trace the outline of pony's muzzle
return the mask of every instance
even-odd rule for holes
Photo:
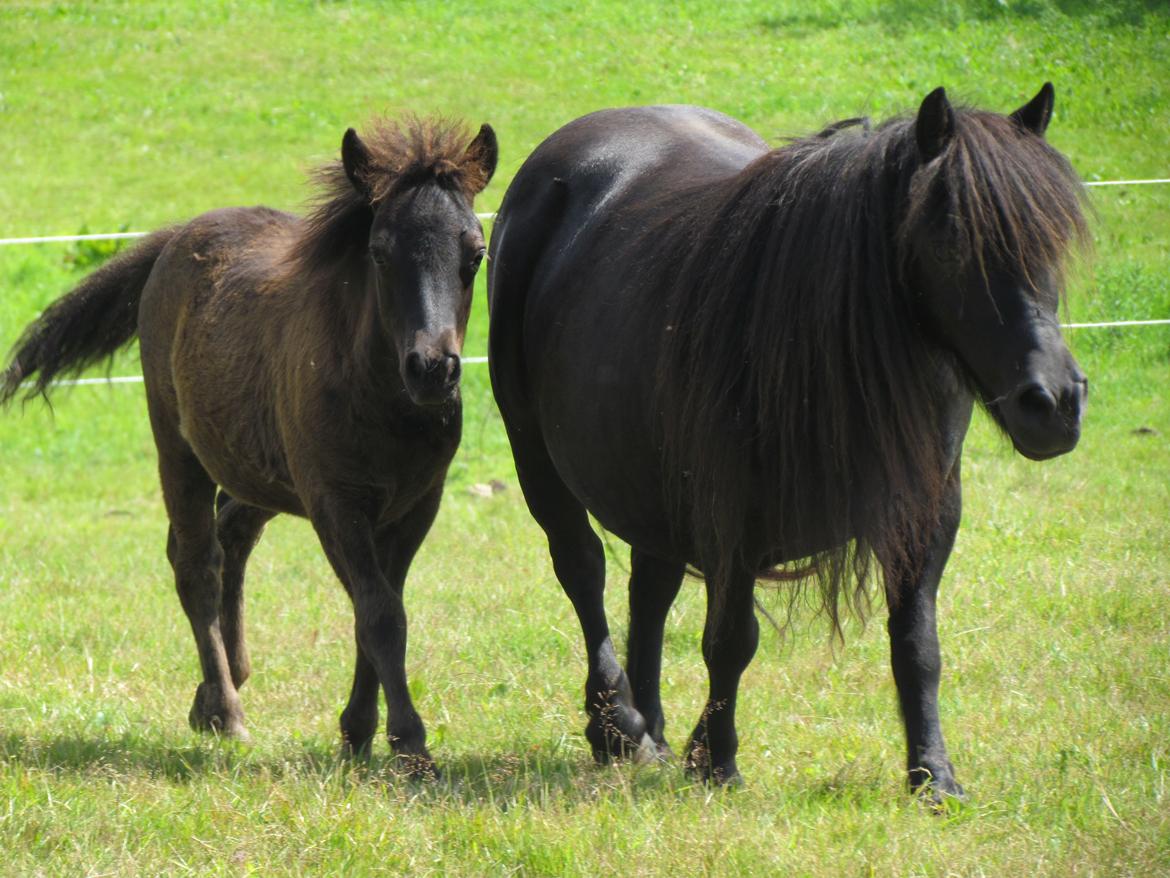
[[[429,405],[440,404],[447,401],[452,397],[461,377],[461,359],[457,353],[435,349],[421,350],[416,349],[409,352],[405,359],[403,371],[404,382],[408,392],[414,402],[420,405]]]
[[[1079,440],[1082,415],[1088,392],[1088,379],[1077,370],[1068,380],[1058,383],[1033,380],[1024,382],[1000,404],[1003,420],[1017,450],[1026,457],[1035,460],[1051,458],[1072,450]]]

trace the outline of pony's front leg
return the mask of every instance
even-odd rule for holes
[[[708,611],[702,641],[703,654],[709,672],[709,695],[702,715],[688,742],[685,757],[686,770],[711,783],[722,784],[738,783],[740,778],[736,762],[738,739],[735,724],[736,699],[740,677],[754,655],[758,644],[759,630],[754,609],[754,576],[749,573],[736,573],[720,584],[709,576],[707,580]]]
[[[389,581],[383,571],[371,521],[357,506],[333,497],[312,504],[310,517],[332,566],[346,588],[353,602],[359,663],[350,702],[342,716],[343,735],[351,747],[356,743],[360,749],[368,740],[366,733],[371,706],[376,712],[376,697],[368,667],[362,665],[363,655],[372,668],[385,693],[388,706],[388,736],[393,751],[408,774],[418,778],[437,777],[437,769],[425,746],[425,729],[409,695],[405,667],[407,620],[403,604],[401,582]],[[351,719],[354,728],[346,728]]]
[[[941,672],[941,660],[936,623],[936,595],[941,576],[953,546],[961,515],[961,486],[957,460],[947,486],[938,523],[919,556],[911,559],[909,567],[915,574],[899,573],[895,566],[885,561],[887,600],[890,609],[888,623],[893,671],[906,733],[908,778],[911,789],[921,791],[937,802],[948,796],[963,797],[963,789],[956,781],[943,737],[938,710],[938,695]]]

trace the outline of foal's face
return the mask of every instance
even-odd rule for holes
[[[471,304],[474,279],[485,253],[483,230],[472,208],[473,198],[489,183],[497,164],[498,148],[494,131],[485,123],[463,152],[442,160],[442,168],[410,185],[407,181],[384,197],[375,198],[370,179],[387,171],[353,129],[347,131],[342,143],[342,165],[355,190],[367,200],[373,212],[369,241],[370,268],[376,289],[379,318],[397,353],[399,371],[410,398],[417,405],[440,405],[456,398],[461,371],[460,355]],[[425,132],[418,130],[413,136],[425,139]]]
[[[369,253],[376,282],[380,317],[397,350],[400,372],[411,399],[418,405],[442,404],[456,396],[461,371],[460,356],[471,303],[474,279],[486,252],[482,227],[466,197],[460,192],[429,181],[388,198],[377,210],[370,236]]]

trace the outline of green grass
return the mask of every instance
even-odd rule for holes
[[[941,595],[944,727],[970,803],[938,818],[902,791],[902,739],[880,620],[831,650],[823,620],[801,619],[783,640],[769,629],[742,686],[740,765],[749,785],[730,795],[690,784],[677,766],[593,768],[582,733],[583,650],[571,608],[554,581],[541,534],[527,515],[483,367],[467,369],[465,437],[440,515],[408,582],[411,684],[446,780],[419,788],[394,777],[381,740],[368,767],[338,759],[336,718],[348,691],[353,629],[349,606],[304,521],[275,520],[251,563],[247,612],[255,675],[242,692],[255,743],[246,749],[196,737],[184,722],[198,673],[193,642],[171,585],[153,451],[140,386],[74,388],[0,417],[0,842],[6,874],[483,874],[1082,875],[1170,875],[1170,552],[1170,330],[1075,331],[1070,340],[1094,387],[1081,445],[1074,454],[1039,466],[1018,458],[979,416],[965,456],[965,520]],[[304,169],[335,154],[343,131],[378,111],[412,109],[492,122],[501,138],[501,170],[478,207],[492,211],[526,153],[559,124],[597,107],[649,102],[703,103],[736,115],[775,141],[845,116],[909,111],[936,84],[972,103],[1008,111],[1054,80],[1058,107],[1050,135],[1087,180],[1167,176],[1170,109],[1165,63],[1169,17],[1161,2],[779,0],[765,3],[270,3],[10,3],[0,9],[0,237],[152,227],[226,204],[304,205]],[[1094,189],[1096,260],[1069,292],[1071,320],[1170,316],[1170,187]],[[0,247],[0,348],[92,264],[85,248]],[[688,584],[672,612],[664,655],[668,736],[679,746],[702,705],[702,589]],[[624,554],[613,540],[609,611],[622,639]],[[486,309],[478,302],[466,352],[485,350]],[[488,499],[467,490],[496,477],[509,489]],[[133,350],[116,360],[115,373],[137,371]]]

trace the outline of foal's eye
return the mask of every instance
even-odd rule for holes
[[[386,257],[384,252],[379,249],[371,248],[369,252],[372,260],[376,265],[383,266],[386,262]]]
[[[480,266],[485,256],[486,252],[486,248],[480,248],[471,258],[469,265],[471,272],[476,272]]]

